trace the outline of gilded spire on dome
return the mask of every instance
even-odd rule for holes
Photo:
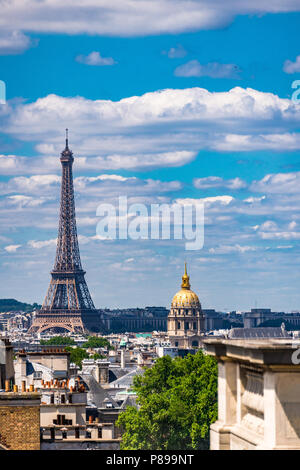
[[[184,289],[190,289],[190,286],[189,277],[187,273],[186,262],[185,264],[185,271],[183,276],[182,277],[182,281],[181,288]]]

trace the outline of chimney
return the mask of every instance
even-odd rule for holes
[[[125,367],[125,352],[123,348],[121,351],[121,369],[124,369]]]

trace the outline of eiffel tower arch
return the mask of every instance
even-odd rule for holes
[[[85,272],[82,268],[77,234],[72,167],[74,159],[72,151],[68,148],[68,130],[66,130],[66,145],[60,157],[62,169],[60,212],[56,254],[53,270],[51,272],[51,281],[42,307],[37,313],[29,332],[42,332],[51,328],[57,331],[62,329],[71,332],[98,332],[104,329],[104,321],[103,316],[95,307],[85,280]]]

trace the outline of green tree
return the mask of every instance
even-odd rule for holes
[[[75,345],[75,342],[73,338],[60,336],[56,336],[48,340],[40,340],[40,344],[43,345]]]
[[[102,337],[92,336],[90,336],[87,341],[81,346],[84,348],[99,348],[101,347],[111,349],[111,346],[108,340]]]
[[[123,430],[121,449],[126,450],[148,449],[153,450],[160,450],[209,449],[209,427],[217,418],[217,364],[214,358],[204,355],[202,351],[198,351],[195,355],[189,355],[184,358],[178,358],[172,359],[168,356],[158,359],[153,367],[146,370],[142,376],[136,376],[134,380],[133,389],[137,394],[137,402],[140,408],[128,407],[119,417],[117,423]]]
[[[96,353],[92,355],[91,358],[95,360],[98,359],[105,359],[105,356],[102,355],[98,353]]]
[[[73,348],[68,346],[67,348],[66,346],[66,350],[70,352],[70,362],[72,362],[76,364],[81,370],[82,366],[82,363],[83,359],[87,359],[89,358],[89,354],[85,351],[87,350],[77,347],[78,348]]]

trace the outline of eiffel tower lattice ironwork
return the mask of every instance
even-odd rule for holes
[[[55,263],[51,275],[50,285],[41,309],[37,313],[29,332],[42,332],[48,329],[58,331],[62,328],[71,332],[100,331],[101,327],[101,314],[95,307],[85,280],[85,272],[82,268],[77,234],[74,195],[72,167],[74,159],[73,154],[68,145],[68,130],[66,130],[66,146],[61,155],[60,159],[62,166],[61,196],[59,225]]]

